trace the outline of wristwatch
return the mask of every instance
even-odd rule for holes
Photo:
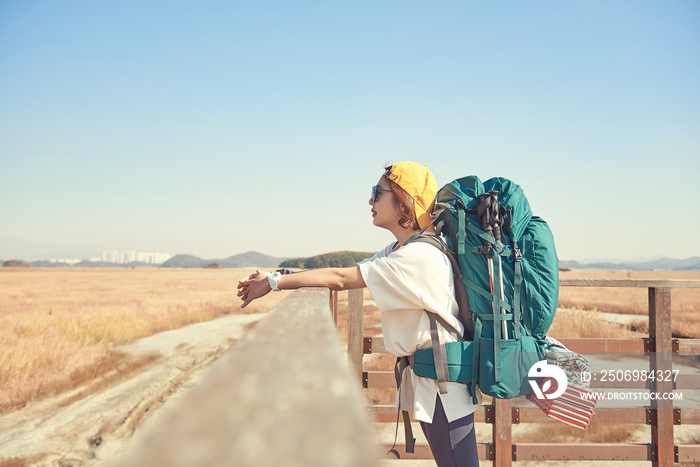
[[[279,287],[278,286],[278,281],[282,274],[280,272],[276,271],[269,274],[268,279],[269,284],[272,291],[280,291]]]

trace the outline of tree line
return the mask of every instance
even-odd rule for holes
[[[285,260],[278,265],[282,268],[291,268],[312,269],[330,267],[347,267],[352,266],[364,259],[372,257],[375,253],[347,251],[328,253],[306,258],[298,258]]]

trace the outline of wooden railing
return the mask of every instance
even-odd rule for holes
[[[120,466],[207,467],[211,466],[300,467],[304,466],[333,467],[378,466],[380,458],[357,380],[350,373],[346,352],[337,336],[330,312],[329,289],[307,288],[292,293],[229,350],[209,371],[205,379],[174,407],[169,408],[161,422],[120,460]]]
[[[532,404],[516,407],[511,400],[495,400],[493,404],[480,407],[475,414],[475,421],[492,424],[492,443],[478,443],[479,458],[483,460],[492,460],[494,466],[510,466],[513,461],[540,460],[651,461],[654,466],[671,466],[676,462],[700,462],[700,445],[674,445],[674,425],[700,425],[700,408],[675,408],[673,400],[652,400],[650,406],[638,408],[607,408],[598,410],[593,417],[597,424],[645,424],[651,426],[651,439],[645,444],[522,443],[512,443],[512,425],[522,423],[556,423]],[[559,339],[568,348],[583,354],[592,353],[635,353],[649,358],[649,370],[672,371],[672,356],[682,354],[700,355],[700,339],[673,339],[671,331],[671,288],[699,288],[699,280],[604,280],[566,279],[559,284],[564,287],[632,287],[648,289],[649,333],[647,338],[593,339]],[[356,376],[366,388],[395,387],[393,371],[364,371],[363,366],[363,355],[385,353],[383,339],[363,336],[363,289],[348,291],[348,351]],[[592,381],[592,388],[634,388],[661,393],[670,393],[675,390],[700,389],[700,374],[679,374],[675,380],[625,382],[623,385]],[[373,406],[371,410],[376,422],[396,422],[396,412],[393,406]],[[396,448],[404,459],[431,458],[429,447],[423,444],[417,445],[414,454],[405,453],[405,445],[401,443]]]

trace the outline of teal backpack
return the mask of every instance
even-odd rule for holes
[[[433,215],[436,235],[422,233],[409,240],[431,243],[445,252],[451,259],[455,276],[455,291],[460,310],[460,319],[466,330],[462,337],[451,326],[428,309],[434,346],[417,352],[407,361],[416,375],[438,380],[441,393],[446,392],[446,380],[467,383],[475,404],[478,399],[478,392],[502,399],[514,398],[529,393],[528,372],[532,365],[545,358],[544,347],[546,334],[553,320],[558,300],[558,260],[551,231],[545,221],[532,215],[528,201],[519,185],[503,178],[493,178],[483,183],[474,175],[450,182],[439,191]],[[437,335],[437,325],[445,326],[460,341],[440,345]]]

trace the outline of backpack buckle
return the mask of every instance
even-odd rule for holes
[[[516,262],[518,262],[522,261],[522,252],[517,248],[516,248],[511,251],[513,252],[512,254]]]
[[[510,245],[505,245],[504,251],[508,250],[507,251],[510,253],[507,255],[507,259],[509,263],[513,263],[514,261],[512,249],[512,246]]]
[[[473,247],[477,250],[477,254],[489,256],[492,255],[491,246],[477,246]]]

